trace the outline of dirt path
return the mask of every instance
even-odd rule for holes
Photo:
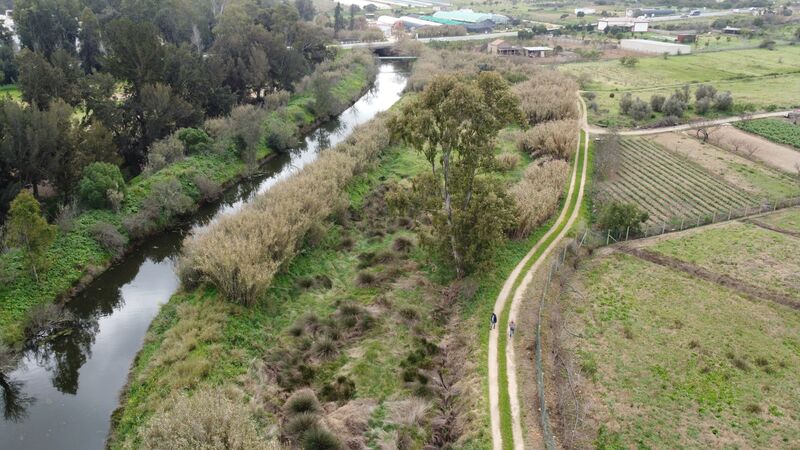
[[[579,214],[587,175],[589,134],[585,133],[584,142],[578,142],[578,149],[565,205],[556,221],[547,232],[531,249],[515,268],[506,280],[496,300],[494,311],[501,318],[509,297],[513,293],[507,321],[501,321],[496,331],[491,332],[489,339],[488,364],[491,426],[494,450],[504,449],[501,426],[499,366],[502,362],[498,360],[499,333],[507,333],[505,324],[512,320],[516,321],[523,296],[536,271],[573,225]],[[509,339],[506,348],[505,360],[509,402],[511,411],[513,446],[514,450],[524,450],[525,446],[523,434],[516,372],[515,343],[514,339]],[[584,112],[581,122],[582,128],[586,129],[585,105],[581,105]],[[524,277],[515,290],[515,285],[524,270]],[[532,257],[538,254],[536,260],[526,269]],[[529,443],[536,447],[544,447],[539,443]],[[582,166],[582,172],[578,173],[578,166]],[[576,195],[578,201],[572,203]],[[552,239],[553,233],[559,233]],[[542,246],[547,246],[541,252]],[[582,157],[582,164],[578,163]]]
[[[674,126],[636,130],[619,131],[618,134],[622,136],[635,136],[687,130],[703,125],[707,126],[720,125],[741,121],[746,119],[736,116],[708,121],[704,121]],[[775,117],[782,117],[793,110],[788,110],[750,115],[746,120]],[[590,125],[585,129],[592,134],[609,134],[611,130],[604,128]]]
[[[750,150],[754,150],[750,158],[763,162],[769,166],[791,174],[797,174],[800,170],[800,151],[771,141],[728,125],[721,125],[710,135],[716,145],[720,145],[730,151],[736,153],[749,154]]]
[[[751,218],[744,221],[752,224],[768,230],[784,234],[789,236],[796,237],[800,237],[800,232],[791,231],[762,221],[755,218]]]

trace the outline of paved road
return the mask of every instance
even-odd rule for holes
[[[654,17],[648,19],[652,22],[657,22],[668,21],[683,20],[700,18],[717,17],[730,15],[737,14],[742,14],[745,12],[721,11],[710,12],[702,13],[697,16],[682,17],[682,15],[675,15]]]
[[[430,38],[420,38],[415,40],[425,43],[440,41],[458,41],[481,40],[503,37],[517,36],[518,32],[516,31],[506,31],[508,32],[503,32],[479,34],[473,34],[462,36],[436,37]],[[370,48],[374,49],[379,48],[386,48],[390,47],[396,43],[397,39],[389,39],[391,40],[376,42],[363,42],[333,45],[344,49],[365,48]]]
[[[768,118],[773,117],[783,117],[794,110],[785,110],[766,113],[754,114],[745,118],[738,116],[712,120],[694,122],[680,125],[647,129],[618,131],[617,134],[624,136],[634,136],[654,134],[688,130],[702,126],[711,126],[737,122],[744,120]],[[593,134],[610,134],[612,130],[592,125],[587,125],[588,131]]]

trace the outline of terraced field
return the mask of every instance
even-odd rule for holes
[[[621,141],[619,169],[614,179],[603,184],[598,195],[600,199],[609,198],[623,202],[636,204],[649,213],[650,217],[648,224],[653,225],[701,217],[704,219],[732,208],[739,209],[758,205],[758,199],[747,193],[711,175],[698,165],[673,153],[654,143],[641,138],[626,138]]]

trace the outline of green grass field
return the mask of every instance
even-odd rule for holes
[[[800,208],[791,208],[759,218],[760,220],[786,230],[800,233]]]
[[[792,448],[800,439],[800,386],[796,374],[800,366],[800,318],[798,311],[766,301],[746,298],[733,291],[627,255],[612,253],[585,261],[573,277],[562,300],[569,322],[570,346],[584,377],[582,396],[592,402],[585,425],[597,448]],[[721,234],[711,247],[701,238],[682,243],[684,238],[674,237],[669,245],[680,246],[695,259],[710,259],[718,250],[728,254],[747,255],[739,241],[729,241]],[[763,259],[755,258],[745,264],[756,264],[763,272],[771,269]],[[791,261],[792,255],[783,253],[775,257],[782,262]]]
[[[773,51],[761,49],[734,50],[670,57],[642,57],[634,68],[624,67],[616,60],[562,64],[559,69],[585,80],[583,90],[595,92],[599,112],[590,111],[589,118],[591,122],[607,126],[631,126],[631,118],[619,115],[619,100],[626,91],[647,102],[654,93],[667,96],[685,84],[694,85],[702,83],[712,84],[720,91],[732,91],[735,111],[746,107],[753,110],[763,110],[769,108],[786,109],[800,105],[800,90],[785,88],[800,85],[800,48],[793,46],[779,46]],[[695,114],[689,110],[683,117],[690,118]],[[709,113],[707,117],[715,117],[720,114]],[[654,119],[646,122],[651,122],[660,116],[656,113]]]
[[[745,131],[759,135],[771,141],[787,145],[800,150],[800,125],[796,125],[784,120],[768,118],[750,121],[738,122],[734,125]]]

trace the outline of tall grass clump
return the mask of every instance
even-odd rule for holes
[[[536,164],[532,164],[525,171],[521,180],[511,187],[509,192],[516,205],[519,221],[515,236],[520,238],[528,235],[556,211],[559,199],[563,191],[563,187],[569,174],[569,164],[562,160],[551,160]]]
[[[576,95],[578,86],[576,82],[553,70],[542,70],[533,78],[515,85],[514,90],[520,100],[522,110],[529,124],[534,125],[548,121],[579,118],[579,112]]]
[[[352,177],[374,166],[379,152],[390,143],[384,117],[379,117],[368,124],[357,128],[349,138],[321,156],[297,175],[275,186],[238,213],[219,220],[208,230],[190,235],[184,243],[184,251],[179,263],[181,278],[186,285],[202,282],[210,282],[228,299],[246,305],[252,304],[263,294],[280,268],[296,254],[308,231],[316,224],[330,216],[342,199],[344,186]]]
[[[570,159],[576,150],[578,134],[576,130],[578,127],[576,121],[571,119],[546,121],[533,127],[520,135],[517,141],[517,145],[520,151],[526,152],[533,156],[540,156],[549,155],[561,159]]]

